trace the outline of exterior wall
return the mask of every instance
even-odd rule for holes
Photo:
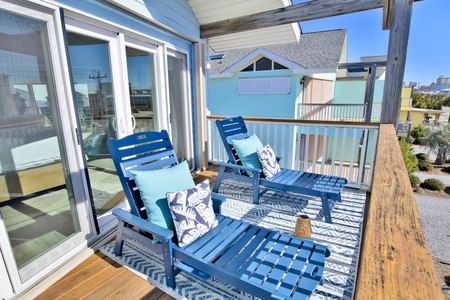
[[[420,124],[422,124],[424,117],[424,113],[422,112],[411,111],[411,129],[412,129]]]
[[[191,10],[178,11],[184,2],[188,5],[186,0],[176,1],[172,0],[166,1],[145,1],[159,8],[166,8],[165,12],[160,14],[155,12],[155,8],[151,9],[148,7],[137,12],[132,12],[138,15],[145,11],[150,12],[154,12],[153,17],[155,18],[159,16],[158,21],[153,23],[162,27],[152,25],[132,17],[128,14],[123,12],[121,8],[113,9],[101,1],[83,1],[59,0],[56,2],[63,7],[67,7],[70,10],[76,10],[88,14],[101,21],[103,21],[133,30],[140,34],[144,34],[149,36],[153,39],[162,41],[175,47],[179,47],[186,50],[190,50],[192,43],[188,43],[185,39],[177,35],[172,32],[182,33],[185,31],[184,27],[190,27],[185,19],[195,18]],[[185,16],[182,18],[174,18],[174,20],[186,21],[182,23],[172,23],[166,20],[166,24],[160,23],[166,19],[162,17],[169,14],[169,9],[171,2],[173,5],[173,10]],[[199,26],[197,22],[198,31],[196,36],[192,32],[188,37],[193,41],[200,41]],[[118,1],[126,3],[131,7],[142,1],[118,0]],[[173,29],[168,26],[173,25]],[[146,18],[150,21],[153,19]],[[114,0],[110,0],[116,4]],[[164,5],[161,3],[169,3]]]
[[[333,104],[363,104],[365,95],[366,83],[367,82],[360,80],[356,81],[336,81],[335,86]],[[376,80],[375,86],[374,97],[374,103],[381,103],[382,101],[384,86],[384,80]]]
[[[131,12],[164,28],[182,35],[192,40],[197,41],[200,35],[200,27],[198,22],[187,1],[165,0],[166,1],[124,0],[106,0],[109,2]],[[67,2],[75,2],[69,0]]]
[[[276,71],[265,71],[236,73],[231,77],[218,77],[210,79],[208,103],[207,103],[209,112],[214,115],[233,116],[239,115],[257,117],[284,118],[295,118],[295,105],[302,91],[303,86],[300,82],[303,76],[293,74],[291,70],[278,70]],[[287,76],[291,77],[291,85],[289,94],[277,95],[238,95],[238,80],[242,78],[286,77]]]
[[[306,77],[305,81],[304,92],[303,103],[319,103],[324,104],[328,103],[331,104],[333,97],[334,81],[327,79],[319,79],[308,77]]]

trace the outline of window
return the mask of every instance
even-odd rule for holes
[[[249,78],[239,79],[238,86],[238,95],[267,94],[290,94],[290,77],[273,77],[271,78]]]
[[[248,66],[241,70],[241,72],[258,71],[262,71],[288,69],[288,68],[276,62],[265,57],[262,57]]]

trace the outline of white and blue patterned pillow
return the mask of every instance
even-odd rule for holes
[[[211,229],[217,226],[218,222],[214,213],[209,184],[209,180],[208,179],[192,188],[177,192],[170,192],[166,194],[167,199],[172,216],[174,221],[174,225],[178,240],[178,246],[183,247],[189,244],[206,233]]]
[[[276,156],[272,148],[271,148],[269,144],[268,143],[265,147],[256,149],[257,154],[263,170],[264,175],[268,179],[272,178],[274,175],[281,171],[281,169],[276,158]]]

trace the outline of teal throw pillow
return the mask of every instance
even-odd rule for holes
[[[234,147],[241,161],[243,166],[251,167],[260,169],[261,165],[256,151],[257,148],[263,148],[262,144],[258,137],[254,134],[247,139],[235,140],[232,141]],[[253,173],[249,172],[248,176],[252,177]]]
[[[183,160],[183,162],[173,167],[169,168],[147,171],[130,170],[138,188],[145,206],[149,221],[167,229],[174,230],[173,220],[167,201],[166,194],[169,192],[177,192],[195,187],[187,162]]]

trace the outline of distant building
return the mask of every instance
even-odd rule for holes
[[[445,77],[442,75],[440,75],[437,79],[436,83],[432,83],[430,86],[430,92],[438,93],[449,94],[450,82],[450,77]]]

